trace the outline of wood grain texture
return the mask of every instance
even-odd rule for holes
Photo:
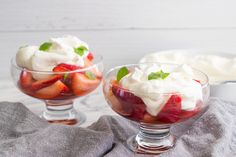
[[[113,29],[190,29],[200,29],[198,28],[205,29],[215,28],[219,29],[226,28],[236,28],[236,22],[235,20],[236,14],[235,10],[236,0],[183,0],[179,1],[175,0],[97,0],[39,0],[35,1],[29,0],[1,0],[0,13],[1,20],[0,31],[16,31],[63,30],[82,30]]]

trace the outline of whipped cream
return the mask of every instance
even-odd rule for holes
[[[181,96],[182,100],[181,105],[181,110],[192,110],[196,108],[197,101],[202,100],[202,89],[201,84],[195,81],[193,72],[192,68],[186,65],[177,66],[173,67],[167,66],[164,65],[160,66],[156,64],[152,64],[151,66],[145,66],[143,65],[139,68],[134,68],[136,69],[121,79],[120,83],[123,88],[128,89],[135,95],[139,97],[143,100],[146,105],[146,109],[149,114],[153,116],[157,115],[167,102],[171,95],[176,93]],[[158,79],[148,80],[148,75],[152,72],[156,72],[161,70],[167,73],[170,73],[169,76],[164,79]]]
[[[236,68],[236,57],[225,57],[218,55],[210,54],[206,54],[195,52],[195,54],[191,53],[191,50],[189,53],[184,51],[178,50],[175,50],[171,51],[165,51],[158,53],[149,54],[143,57],[140,61],[141,63],[148,62],[157,62],[168,63],[183,64],[187,64],[194,68],[198,69],[208,75],[210,84],[217,84],[221,83],[225,81],[235,80],[236,78],[236,72],[235,74]]]
[[[55,66],[61,63],[66,63],[79,66],[84,66],[84,59],[82,58],[87,57],[87,56],[89,52],[87,51],[81,56],[78,54],[74,52],[74,48],[79,48],[77,47],[83,46],[89,49],[88,44],[73,36],[64,36],[66,37],[56,38],[52,38],[48,41],[46,42],[52,43],[50,47],[47,51],[43,51],[39,50],[39,46],[26,46],[19,48],[19,49],[16,55],[16,62],[18,66],[29,69],[29,70],[42,71],[52,71]],[[43,79],[48,77],[48,75],[45,75],[33,73],[33,75],[34,79],[38,80]]]

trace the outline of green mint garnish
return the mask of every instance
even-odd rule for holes
[[[88,51],[87,47],[83,46],[81,46],[77,48],[74,48],[74,52],[81,56],[83,56],[85,51]]]
[[[44,51],[48,51],[52,45],[52,43],[48,42],[43,43],[41,46],[40,44],[39,50]]]
[[[119,81],[130,72],[129,71],[127,68],[128,67],[123,67],[121,68],[120,68],[117,74],[117,81]]]
[[[95,80],[96,79],[96,75],[92,72],[90,71],[86,71],[85,74],[90,80]]]
[[[67,73],[66,72],[63,76],[63,81],[67,81],[65,80],[67,79],[69,74]]]
[[[162,71],[154,72],[150,73],[148,76],[148,80],[161,79],[163,80],[168,77],[170,73],[166,73],[161,70]]]

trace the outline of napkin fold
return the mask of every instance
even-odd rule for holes
[[[102,156],[107,157],[129,157],[138,156],[142,157],[145,155],[138,155],[131,152],[126,145],[126,141],[128,137],[137,133],[138,131],[138,124],[129,121],[119,116],[103,116],[99,118],[99,120],[87,128],[83,128],[74,126],[68,126],[48,123],[31,112],[22,103],[0,102],[0,156],[3,157],[98,157]],[[212,97],[209,102],[209,106],[205,112],[202,115],[190,120],[172,127],[171,131],[177,138],[176,146],[169,152],[161,154],[160,157],[217,157],[232,157],[236,156],[236,103],[223,101]]]

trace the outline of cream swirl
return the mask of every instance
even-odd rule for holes
[[[80,66],[84,66],[84,60],[83,58],[87,56],[89,52],[88,51],[89,48],[87,44],[76,37],[72,36],[64,36],[66,37],[56,38],[52,38],[46,43],[50,43],[50,48],[46,51],[44,51],[40,50],[38,46],[29,46],[21,47],[18,51],[16,55],[16,62],[18,66],[29,69],[29,70],[42,71],[52,71],[53,68],[57,65],[61,63],[66,63],[75,65]],[[85,47],[87,49],[82,55],[75,53],[75,48],[81,47],[81,46]],[[33,77],[37,80],[46,78],[49,75],[45,75],[33,74]]]
[[[179,64],[187,64],[203,72],[208,75],[210,82],[210,84],[218,84],[227,81],[235,80],[236,76],[236,57],[231,55],[224,54],[210,53],[207,51],[201,51],[181,50],[168,50],[170,51],[166,51],[149,54],[143,57],[140,61],[141,63],[150,62],[172,63]]]
[[[147,109],[147,112],[153,116],[157,115],[166,103],[172,94],[180,94],[181,98],[182,98],[181,107],[182,110],[192,110],[196,108],[197,101],[202,100],[202,89],[201,84],[195,81],[193,72],[192,68],[186,65],[179,66],[175,67],[165,66],[160,66],[156,64],[151,65],[153,66],[142,66],[139,68],[135,68],[135,70],[124,77],[120,80],[122,88],[129,89],[134,94],[142,99],[146,105]],[[162,70],[170,74],[164,79],[158,79],[148,80],[148,75],[152,72],[156,72]]]

